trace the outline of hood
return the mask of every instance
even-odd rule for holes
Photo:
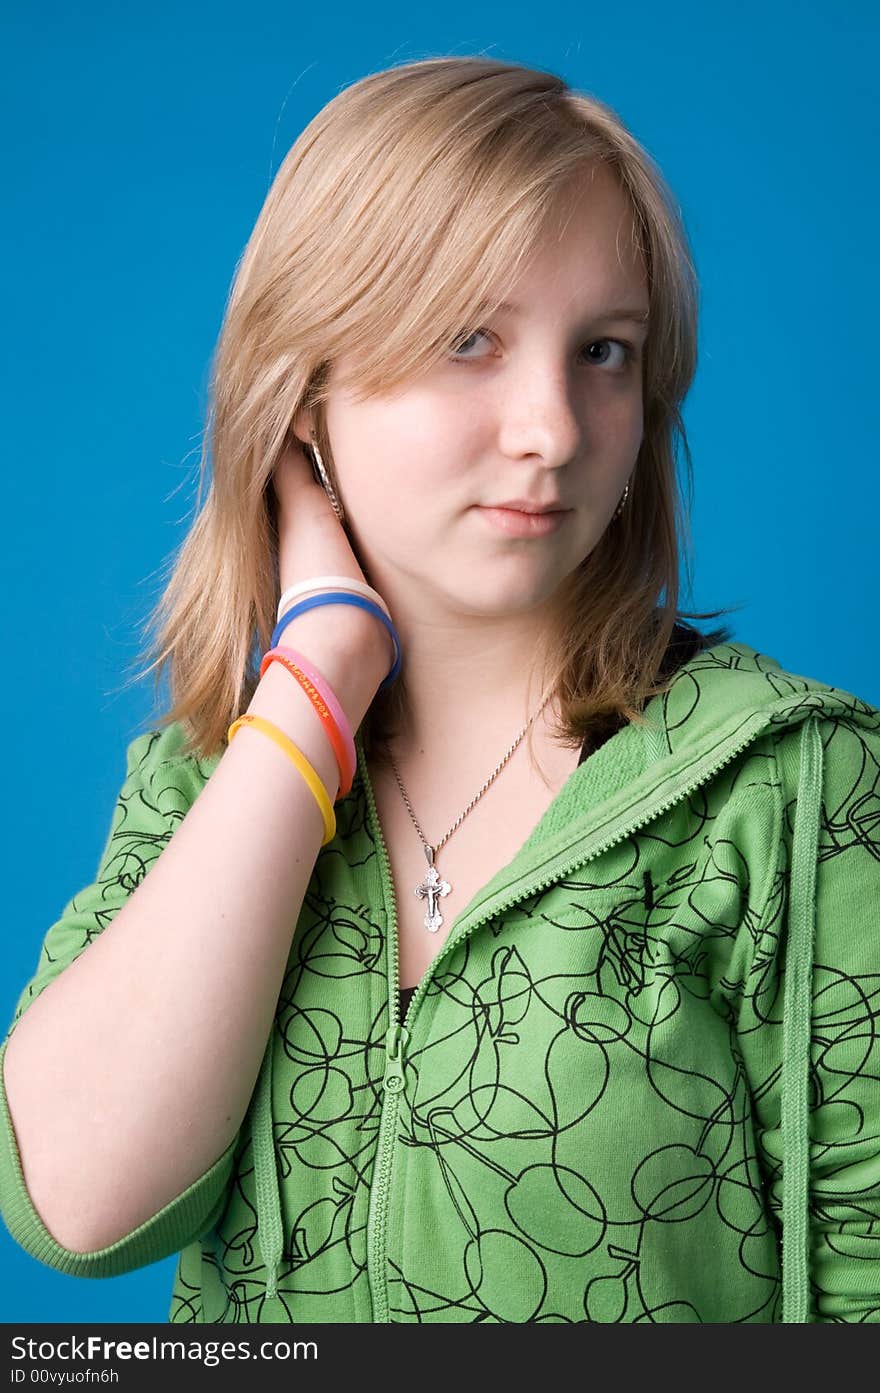
[[[540,842],[546,859],[557,837],[571,845],[572,821],[592,799],[592,812],[602,816],[603,804],[595,802],[594,786],[605,799],[605,814],[632,791],[633,801],[648,788],[696,776],[704,759],[709,778],[714,771],[708,755],[722,741],[742,732],[742,748],[769,729],[803,726],[790,879],[789,935],[785,984],[781,1094],[784,1169],[782,1271],[783,1323],[809,1320],[809,1254],[808,1249],[810,1017],[816,883],[824,757],[819,721],[840,715],[876,728],[877,710],[845,690],[787,671],[774,659],[738,641],[704,649],[679,668],[669,690],[651,699],[643,708],[647,726],[625,725],[574,772],[523,848]],[[273,1135],[272,1100],[273,1031],[270,1035],[254,1094],[252,1116],[258,1239],[266,1270],[266,1298],[276,1298],[284,1247],[279,1175]],[[358,770],[350,797],[358,796],[364,750],[358,737]]]

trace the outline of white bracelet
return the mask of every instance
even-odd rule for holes
[[[300,596],[314,591],[340,589],[360,594],[367,598],[374,600],[390,619],[390,611],[377,591],[363,582],[348,577],[331,575],[314,577],[287,588],[282,595],[277,609],[277,620],[281,619],[282,615],[290,601]]]

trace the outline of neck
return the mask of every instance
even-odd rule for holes
[[[543,728],[554,714],[552,700],[541,709],[547,695],[546,660],[558,596],[520,608],[507,604],[503,613],[491,613],[487,602],[478,613],[476,598],[455,602],[394,573],[373,575],[372,580],[388,604],[401,642],[403,668],[394,689],[376,701],[376,716],[370,723],[369,757],[389,768],[392,756],[406,781],[408,771],[429,770],[434,787],[446,770],[451,778],[457,770],[463,782],[487,777],[532,718],[534,722],[523,743],[537,747]],[[519,762],[528,752],[517,749],[511,760]]]
[[[538,719],[549,695],[539,655],[540,635],[534,632],[458,628],[405,631],[399,625],[404,663],[395,703],[397,720],[387,736],[391,751],[398,761],[421,756],[433,757],[453,747],[483,749],[508,746],[531,719]]]

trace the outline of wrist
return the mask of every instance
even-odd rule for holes
[[[296,650],[316,668],[329,684],[351,725],[353,733],[357,730],[379,687],[388,675],[394,662],[393,645],[386,629],[375,617],[364,611],[340,606],[334,609],[332,623],[328,623],[328,607],[320,607],[297,616],[286,625],[275,646]]]

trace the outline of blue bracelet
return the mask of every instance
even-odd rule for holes
[[[285,627],[296,616],[313,608],[332,603],[344,603],[361,608],[373,614],[384,624],[392,638],[395,650],[395,661],[390,672],[381,684],[379,690],[389,687],[398,677],[401,666],[401,649],[396,629],[385,611],[373,601],[347,591],[327,591],[301,600],[284,613],[276,625],[271,638],[271,648],[278,645]]]

